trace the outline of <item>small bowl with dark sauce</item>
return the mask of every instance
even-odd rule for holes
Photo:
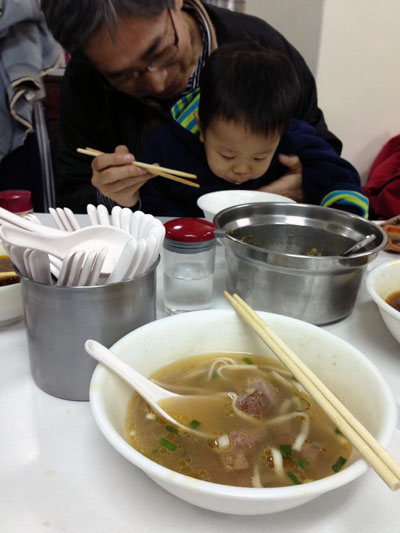
[[[367,276],[366,281],[366,287],[371,297],[377,305],[383,320],[391,333],[400,344],[400,259],[396,260],[390,261],[380,265],[371,270]]]

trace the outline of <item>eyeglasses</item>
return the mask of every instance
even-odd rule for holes
[[[170,45],[165,48],[157,59],[148,65],[142,70],[136,70],[131,73],[134,78],[139,79],[147,72],[153,73],[163,69],[165,67],[166,67],[178,51],[179,39],[174,22],[170,8],[167,8],[167,13],[173,29],[174,35],[174,42]]]
[[[117,87],[124,85],[128,82],[137,81],[141,80],[145,74],[158,72],[168,66],[178,51],[179,38],[172,15],[170,8],[167,8],[167,12],[168,18],[171,22],[172,27],[174,34],[174,42],[163,49],[161,53],[157,55],[157,58],[141,70],[129,70],[123,72],[119,75],[113,76],[114,75],[105,76],[111,84]]]

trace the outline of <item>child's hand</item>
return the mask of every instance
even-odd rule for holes
[[[304,194],[302,186],[302,165],[298,156],[280,154],[278,156],[280,163],[288,168],[287,172],[280,178],[267,185],[260,188],[258,190],[275,194],[279,194],[295,200],[297,202],[302,202],[304,199]]]

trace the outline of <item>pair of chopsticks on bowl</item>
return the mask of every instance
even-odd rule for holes
[[[194,187],[199,188],[200,185],[184,178],[198,179],[195,174],[188,173],[154,165],[149,164],[137,161],[131,163],[135,166],[149,170],[153,174],[175,181]],[[98,150],[91,148],[88,147],[84,148],[77,148],[77,152],[94,157],[96,157],[104,153]]]
[[[289,370],[326,413],[364,458],[393,491],[400,488],[400,466],[391,456],[339,400],[299,358],[267,325],[255,312],[255,311],[236,294],[232,296],[225,290],[224,295],[239,315],[255,332]]]

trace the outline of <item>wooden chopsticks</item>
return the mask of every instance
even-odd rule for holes
[[[197,175],[162,167],[157,165],[153,165],[136,161],[135,160],[132,164],[138,167],[143,168],[148,170],[152,173],[156,175],[194,187],[198,188],[201,186],[198,184],[190,181],[177,176],[181,176],[193,179],[197,179]],[[104,153],[98,150],[92,148],[86,147],[85,149],[81,148],[77,148],[77,152],[94,157],[96,157]]]
[[[300,383],[320,406],[370,465],[393,491],[400,488],[400,466],[393,458],[339,400],[273,331],[267,325],[237,294],[231,295],[225,290],[224,295],[238,313],[290,371]]]

